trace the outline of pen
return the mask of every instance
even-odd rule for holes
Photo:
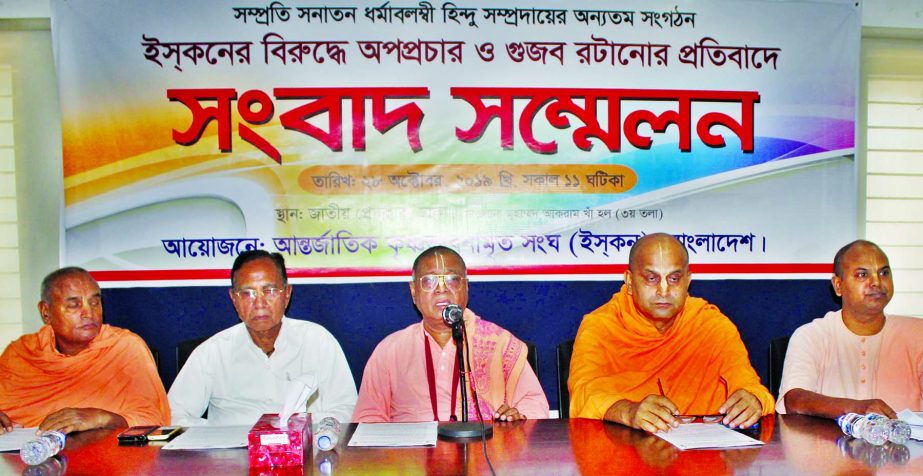
[[[658,390],[659,388],[660,395],[665,397],[665,393],[660,378],[658,378],[657,380]]]
[[[756,430],[760,429],[760,423],[758,420],[757,422],[750,426],[745,428],[743,427],[736,427],[738,428],[728,427],[735,430],[744,431]],[[722,425],[727,427],[728,426],[723,423],[722,424]]]

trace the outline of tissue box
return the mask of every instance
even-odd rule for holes
[[[250,467],[300,466],[304,464],[305,456],[312,446],[311,425],[311,413],[300,413],[292,415],[287,428],[281,428],[277,414],[264,414],[253,426],[248,434],[248,459]]]

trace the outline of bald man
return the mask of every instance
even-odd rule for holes
[[[568,382],[571,398],[571,417],[603,419],[650,432],[667,431],[684,422],[702,421],[711,422],[720,421],[731,427],[750,427],[762,416],[774,413],[774,400],[751,366],[747,351],[734,324],[715,307],[702,299],[688,296],[690,280],[687,251],[671,234],[657,233],[644,236],[632,246],[629,256],[629,266],[624,275],[625,283],[609,302],[584,317],[576,337]]]
[[[893,295],[894,288],[889,260],[882,250],[870,241],[858,240],[841,247],[834,259],[834,275],[831,279],[834,290],[842,299],[842,309],[825,315],[797,329],[790,340],[783,371],[778,407],[779,413],[799,413],[831,418],[850,412],[865,414],[874,412],[895,418],[895,409],[923,410],[923,319],[884,314],[884,310]]]
[[[38,309],[44,323],[37,333],[24,335],[9,345],[0,357],[0,435],[12,429],[14,423],[27,427],[37,426],[41,430],[58,430],[66,433],[101,428],[113,428],[137,425],[165,425],[170,423],[171,417],[166,395],[151,353],[142,339],[130,331],[104,324],[101,292],[97,283],[86,270],[76,267],[67,267],[52,272],[43,279]]]

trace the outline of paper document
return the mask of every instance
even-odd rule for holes
[[[0,435],[0,451],[19,451],[24,443],[36,437],[37,428],[33,427],[34,428],[14,428],[12,432]]]
[[[897,413],[897,418],[911,425],[911,438],[917,440],[923,440],[923,412],[914,412],[908,409],[906,409]]]
[[[435,446],[437,441],[437,422],[410,423],[359,423],[348,445],[349,446],[394,447],[419,446]]]
[[[213,426],[203,425],[190,427],[182,434],[169,443],[162,447],[166,450],[189,450],[231,448],[248,447],[247,434],[253,425],[239,426]]]
[[[763,445],[765,443],[718,424],[712,424],[692,423],[690,424],[682,424],[668,432],[658,432],[654,434],[680,449],[717,448],[727,448]]]
[[[923,426],[923,412],[914,412],[909,409],[905,409],[897,412],[897,417],[901,420],[906,422],[912,425]]]

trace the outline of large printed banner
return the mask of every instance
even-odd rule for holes
[[[829,272],[832,252],[855,236],[855,141],[860,18],[855,4],[775,1],[403,2],[54,0],[52,23],[63,120],[65,205],[63,262],[88,267],[104,280],[123,281],[210,279],[224,276],[237,253],[257,247],[284,254],[294,276],[332,281],[406,276],[411,260],[424,248],[441,243],[459,250],[475,273],[526,279],[555,275],[574,280],[623,270],[629,246],[644,233],[671,232],[687,246],[697,273],[757,276]]]

